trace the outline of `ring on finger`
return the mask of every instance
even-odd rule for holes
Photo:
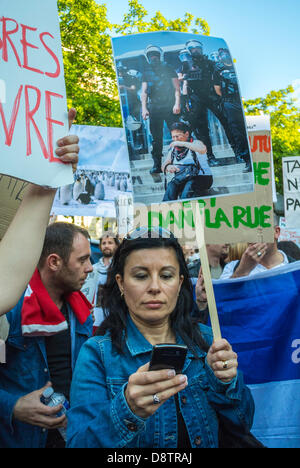
[[[223,363],[223,369],[227,369],[228,367],[228,360],[222,361]]]
[[[259,258],[262,254],[262,252],[260,251],[259,252],[258,250],[257,255]]]
[[[153,398],[153,404],[156,405],[161,403],[161,402],[157,394],[154,394],[152,398]]]

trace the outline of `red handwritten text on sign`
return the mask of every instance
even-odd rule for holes
[[[64,123],[52,117],[52,99],[63,99],[63,96],[50,90],[41,90],[30,83],[21,83],[15,94],[14,101],[11,106],[10,110],[6,110],[7,116],[5,114],[3,105],[0,100],[0,134],[2,125],[5,139],[4,140],[5,145],[11,146],[14,138],[14,132],[22,100],[24,104],[25,114],[19,117],[24,120],[26,128],[26,156],[32,155],[32,131],[34,131],[41,147],[43,156],[51,162],[55,161],[60,162],[54,157],[53,140],[53,125],[59,125],[63,127]],[[39,32],[37,28],[19,23],[14,18],[2,17],[0,20],[0,61],[9,63],[13,60],[17,67],[27,70],[35,74],[43,74],[48,77],[54,79],[60,77],[61,73],[61,69],[59,60],[55,52],[51,47],[51,41],[55,39],[50,32],[45,31]],[[51,57],[51,62],[54,68],[45,70],[38,68],[30,63],[29,52],[39,54],[43,53]],[[35,116],[39,110],[43,110],[45,121],[43,122],[39,121],[40,126],[44,126],[46,120],[47,136],[47,144],[44,140]],[[35,58],[39,58],[38,54]]]
[[[249,136],[249,140],[252,153],[253,152],[259,151],[260,153],[264,152],[269,153],[271,152],[271,140],[270,136],[266,135],[254,135],[253,137]]]
[[[10,57],[8,51],[13,54],[19,67],[54,78],[59,77],[61,72],[60,64],[58,58],[55,53],[47,43],[45,39],[47,36],[53,39],[55,38],[48,32],[37,33],[37,28],[32,27],[17,23],[14,19],[2,17],[0,19],[0,23],[2,23],[2,30],[0,40],[0,49],[2,49],[2,59],[7,63]],[[40,50],[41,45],[52,58],[55,66],[53,70],[44,71],[30,66],[28,62],[28,48]],[[32,34],[34,43],[29,42],[28,36],[29,32],[37,34]],[[22,55],[18,53],[18,43],[21,43]],[[20,31],[21,33],[21,40],[20,37]]]

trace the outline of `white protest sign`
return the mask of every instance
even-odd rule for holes
[[[132,195],[130,194],[122,194],[115,197],[115,205],[117,222],[118,228],[118,232],[119,236],[124,236],[133,229],[133,223],[134,213]]]
[[[38,0],[31,0],[27,2],[20,0],[1,0],[0,35],[0,60],[1,64],[0,75],[0,173],[11,176],[41,185],[56,187],[73,182],[72,168],[62,163],[55,157],[56,141],[68,133],[68,123],[66,97],[58,15],[56,0],[48,0],[42,3]]]
[[[270,158],[271,164],[272,185],[273,201],[275,204],[277,200],[275,178],[274,165],[273,156],[271,136],[271,129],[270,116],[267,114],[263,114],[259,115],[246,115],[246,119],[248,134],[251,132],[266,132],[270,135],[269,146],[268,151],[269,149],[271,160]]]
[[[292,156],[290,157],[284,157],[282,160],[283,177],[284,191],[284,201],[286,226],[289,228],[300,228],[300,156]]]
[[[280,218],[279,224],[280,230],[280,235],[278,241],[291,241],[298,245],[299,249],[300,247],[300,228],[289,228],[287,227],[285,218],[281,217]]]

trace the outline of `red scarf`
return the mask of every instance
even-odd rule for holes
[[[68,323],[62,313],[50,297],[48,292],[42,282],[39,271],[36,269],[26,290],[22,307],[21,316],[22,332],[23,336],[47,336],[52,335],[68,328]],[[81,291],[69,293],[65,298],[80,323],[83,324],[91,313],[92,306]]]

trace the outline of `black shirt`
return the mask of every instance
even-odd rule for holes
[[[165,63],[160,63],[157,67],[153,67],[149,66],[144,72],[142,78],[142,82],[147,82],[147,94],[152,105],[162,107],[166,106],[169,107],[174,105],[175,101],[175,90],[172,79],[178,77],[175,71],[172,67]]]
[[[191,448],[191,445],[189,437],[183,417],[181,413],[178,398],[178,394],[176,394],[175,397],[176,408],[177,418],[177,429],[178,433],[177,448]]]
[[[221,87],[222,97],[225,98],[230,98],[234,99],[239,100],[239,94],[238,83],[236,73],[233,65],[226,65],[221,62],[215,64],[214,76],[213,77],[214,85]]]
[[[213,83],[214,63],[205,56],[197,58],[193,58],[193,65],[191,68],[186,62],[182,64],[180,72],[183,76],[183,79],[187,81],[188,87],[188,95],[195,94],[200,97],[207,99],[210,94],[215,94],[213,87]]]
[[[46,350],[47,358],[51,381],[55,392],[63,393],[68,401],[72,376],[71,355],[71,342],[69,318],[67,306],[65,302],[61,310],[68,323],[68,329],[45,338]]]

